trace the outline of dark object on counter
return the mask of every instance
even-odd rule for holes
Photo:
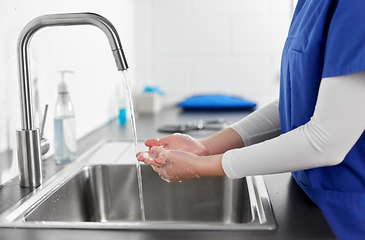
[[[221,130],[227,127],[228,125],[227,121],[226,121],[222,118],[220,118],[216,120],[204,121],[200,119],[199,120],[195,120],[184,123],[178,124],[170,124],[164,125],[158,128],[159,133],[160,132],[171,133],[182,133],[195,130],[204,130],[202,129],[209,130]]]
[[[183,101],[177,105],[181,107],[185,110],[220,110],[218,111],[225,110],[251,110],[256,107],[256,103],[237,97],[225,95],[200,95],[196,96],[190,97]]]

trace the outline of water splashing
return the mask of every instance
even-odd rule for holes
[[[132,133],[134,141],[135,151],[136,155],[139,151],[138,148],[137,139],[137,135],[135,119],[134,110],[132,99],[132,96],[130,87],[129,78],[127,72],[127,70],[123,70],[125,71],[122,71],[126,89],[128,97],[127,95],[128,100],[132,127]],[[139,192],[140,201],[141,215],[142,221],[145,221],[145,217],[144,202],[142,187],[142,182],[141,169],[139,161],[136,160],[136,164],[137,176]]]

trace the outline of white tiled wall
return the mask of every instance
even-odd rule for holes
[[[137,54],[138,64],[145,67],[137,72],[137,82],[138,86],[145,84],[159,85],[166,93],[166,99],[168,103],[175,103],[193,94],[208,93],[222,93],[242,96],[257,102],[261,106],[278,96],[278,89],[281,53],[289,26],[292,13],[292,0],[151,0],[139,0],[139,4],[145,9],[136,15],[140,22],[136,30],[138,34],[144,35],[144,41],[137,40],[137,46],[144,46],[143,49],[150,48],[146,51]]]

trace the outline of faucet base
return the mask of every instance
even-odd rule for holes
[[[41,143],[40,131],[39,129],[25,130],[19,129],[16,131],[17,147],[18,161],[20,185],[22,187],[36,187],[42,184],[42,171],[41,150],[40,141]]]

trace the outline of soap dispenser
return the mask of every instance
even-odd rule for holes
[[[66,73],[74,73],[71,71],[60,71],[61,75],[61,81],[58,86],[58,97],[55,108],[54,121],[54,135],[55,157],[56,163],[61,165],[66,164],[72,161],[76,158],[77,148],[76,136],[75,131],[75,119],[74,108],[71,99],[69,95],[68,88],[64,78]]]

